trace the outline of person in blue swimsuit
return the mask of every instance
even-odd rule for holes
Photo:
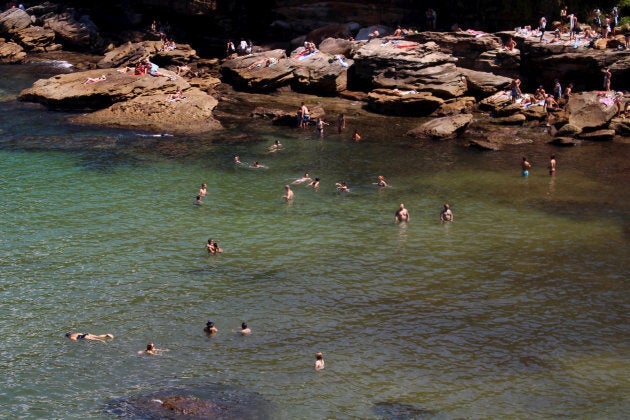
[[[526,157],[523,157],[522,160],[522,173],[521,173],[523,177],[527,177],[529,174],[529,169],[531,168],[531,164],[528,161]]]

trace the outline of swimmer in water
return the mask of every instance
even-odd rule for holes
[[[317,176],[314,180],[313,179],[309,185],[310,186],[314,188],[314,189],[318,189],[319,188],[320,180]]]
[[[305,173],[303,177],[296,179],[293,181],[292,182],[293,185],[301,184],[305,182],[311,182],[312,180],[309,175],[308,173]]]
[[[277,151],[281,149],[282,147],[281,142],[280,144],[279,140],[275,140],[273,145],[268,148],[269,152],[272,153]]]
[[[198,192],[198,196],[203,197],[205,197],[207,192],[207,185],[204,183],[202,183],[200,188]]]
[[[199,195],[197,195],[195,200],[193,204],[196,205],[201,205],[202,203],[201,196]]]
[[[215,327],[214,322],[210,321],[208,321],[206,325],[206,327],[204,327],[204,332],[208,334],[209,335],[215,335],[218,331],[219,330]]]
[[[528,161],[526,157],[523,157],[522,160],[522,171],[521,173],[523,177],[527,177],[529,174],[529,169],[531,168],[531,164]]]
[[[440,214],[440,220],[443,222],[451,222],[455,219],[448,203],[445,203],[443,209]]]
[[[339,181],[341,182],[336,183],[336,188],[337,186],[338,191],[343,192],[350,192],[350,190],[344,181]]]
[[[388,186],[388,185],[383,176],[381,175],[379,176],[378,177],[378,182],[373,184],[379,187],[384,187]]]
[[[244,335],[248,335],[251,334],[251,330],[244,321],[241,326],[241,329],[240,334]]]
[[[396,211],[395,216],[395,221],[399,223],[404,222],[406,222],[410,220],[410,216],[408,211],[405,207],[404,204],[401,203],[398,210]]]
[[[325,368],[325,363],[323,358],[323,354],[321,352],[317,352],[316,355],[316,360],[314,365],[314,369],[317,371],[322,370]]]
[[[105,341],[108,339],[114,339],[114,335],[110,334],[95,335],[90,333],[67,333],[64,335],[72,341],[87,340],[92,340]]]
[[[234,163],[237,164],[243,164],[240,160],[239,156],[237,155],[235,155],[234,158]]]
[[[287,202],[291,202],[293,200],[294,196],[294,194],[289,185],[285,185],[285,194],[283,197]]]

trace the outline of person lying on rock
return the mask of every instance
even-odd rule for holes
[[[104,75],[101,76],[96,78],[88,78],[82,83],[85,84],[92,84],[100,82],[106,80],[106,76]]]

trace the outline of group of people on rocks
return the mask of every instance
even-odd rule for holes
[[[570,42],[575,40],[575,47],[577,47],[579,34],[582,33],[582,39],[592,41],[600,37],[606,39],[614,35],[619,23],[619,8],[615,5],[609,13],[603,13],[598,7],[592,11],[590,21],[592,25],[580,25],[577,14],[569,12],[568,6],[565,6],[560,9],[559,16],[560,17],[559,26],[553,30],[554,36],[550,42],[554,42],[561,41],[562,35],[568,32]],[[543,41],[547,25],[547,18],[543,16],[539,19],[537,36]],[[626,25],[623,35],[627,34],[625,48],[629,47],[628,42],[630,39],[630,25]],[[521,30],[523,35],[529,35],[531,33],[531,26],[526,26]]]

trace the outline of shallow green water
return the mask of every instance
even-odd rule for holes
[[[544,144],[513,146],[503,153],[485,154],[462,148],[455,142],[417,144],[399,135],[408,121],[382,118],[366,122],[359,112],[350,123],[366,125],[365,142],[357,144],[331,133],[320,141],[310,132],[270,127],[264,122],[232,127],[232,133],[248,132],[257,141],[227,142],[222,138],[192,139],[140,137],[133,133],[65,125],[62,114],[42,112],[34,105],[15,103],[15,93],[33,77],[18,75],[2,82],[0,168],[0,349],[3,378],[0,394],[0,417],[15,418],[95,418],[111,416],[111,400],[177,387],[200,389],[221,387],[254,393],[272,406],[261,418],[395,418],[396,409],[403,418],[623,418],[630,409],[628,238],[628,146],[590,143],[574,149],[554,149]],[[319,191],[296,185],[293,205],[283,202],[284,185],[306,172],[323,179]],[[117,338],[109,343],[67,341],[63,334],[70,331],[113,333]],[[402,226],[393,224],[393,213],[402,201],[410,209],[412,221]],[[437,217],[443,202],[451,202],[456,222],[443,226]],[[169,352],[155,358],[136,355],[150,340]],[[246,162],[258,160],[270,168],[257,170],[231,165],[234,153]],[[529,179],[520,178],[518,167],[524,153],[535,163]],[[209,257],[203,247],[210,236],[220,243],[225,253]],[[558,176],[550,179],[544,167],[550,153],[558,155]],[[191,205],[200,182],[208,182],[208,195],[201,206]],[[318,374],[312,370],[315,351],[323,351],[327,368]],[[220,328],[217,336],[209,339],[201,331],[209,318]],[[280,138],[285,148],[274,155],[265,152],[275,138]],[[247,320],[254,333],[246,338],[234,333]],[[381,173],[392,186],[380,190],[371,185]],[[346,180],[352,193],[337,194],[334,182]]]

